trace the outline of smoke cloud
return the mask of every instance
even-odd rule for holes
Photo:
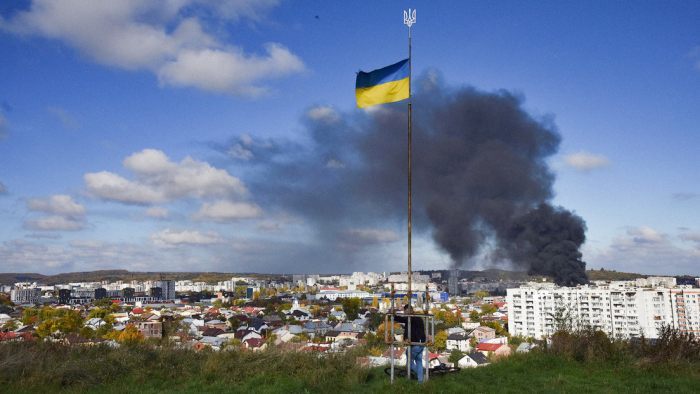
[[[505,90],[489,93],[469,87],[455,89],[445,86],[433,73],[414,82],[412,138],[413,227],[419,233],[429,233],[437,245],[449,255],[455,267],[469,267],[486,255],[491,263],[508,261],[534,275],[551,275],[560,284],[571,285],[588,282],[579,249],[585,240],[585,223],[581,218],[560,207],[552,207],[554,175],[545,161],[558,150],[561,138],[551,116],[535,118],[523,109],[523,98]],[[266,204],[304,218],[315,224],[325,240],[341,240],[349,228],[383,228],[407,222],[407,123],[406,102],[401,102],[340,115],[326,107],[311,109],[305,120],[313,142],[312,149],[281,141],[251,145],[249,159],[238,163],[264,175],[246,183],[251,185],[252,193]],[[217,147],[223,154],[241,141],[231,141],[230,146]]]

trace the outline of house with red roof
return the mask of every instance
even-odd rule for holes
[[[250,349],[254,351],[259,351],[265,349],[266,347],[265,339],[261,338],[250,338],[246,339],[242,342],[245,347],[245,348]]]
[[[476,350],[486,355],[492,353],[495,358],[502,357],[508,357],[511,353],[511,348],[507,345],[500,343],[489,343],[483,342],[485,343],[479,343]]]

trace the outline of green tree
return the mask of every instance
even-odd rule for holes
[[[381,313],[371,313],[368,320],[368,324],[367,325],[368,329],[373,331],[377,329],[379,325],[383,323],[385,319],[385,316]]]
[[[342,303],[343,310],[347,316],[348,320],[354,320],[358,318],[358,312],[362,305],[362,299],[355,297],[351,298],[343,298]]]
[[[21,320],[24,325],[28,325],[34,323],[38,321],[38,316],[37,318],[38,312],[39,311],[37,308],[29,307],[24,310],[23,313]]]
[[[478,322],[480,319],[479,313],[476,311],[471,311],[469,315],[470,321],[474,322]]]
[[[112,300],[109,298],[104,298],[102,299],[93,301],[92,304],[93,305],[102,308],[107,308],[111,306],[112,304]]]
[[[483,299],[484,297],[488,297],[489,295],[489,293],[484,291],[477,291],[475,294],[475,298],[479,299]]]
[[[79,331],[79,335],[82,337],[90,339],[94,338],[96,334],[96,331],[89,327],[82,327]]]
[[[452,350],[448,359],[448,362],[452,363],[456,365],[460,359],[464,358],[464,353],[457,349],[453,349],[455,350]]]
[[[482,306],[481,304],[482,315],[489,315],[495,313],[498,309],[498,308],[492,305],[488,304],[483,304]]]
[[[90,312],[89,318],[99,318],[104,320],[105,318],[111,314],[111,310],[99,308],[100,309],[95,309]]]
[[[54,332],[58,331],[64,334],[77,333],[83,326],[84,320],[78,311],[69,310],[61,317],[54,317],[45,321],[36,328],[36,333],[39,337],[44,338]]]
[[[19,325],[16,320],[9,320],[4,324],[0,330],[1,331],[6,332],[10,331],[14,331],[19,328]]]

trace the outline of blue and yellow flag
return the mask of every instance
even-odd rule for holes
[[[368,73],[361,71],[358,73],[356,81],[356,96],[358,108],[362,108],[373,105],[398,101],[409,98],[410,92],[409,88],[410,84],[409,67],[408,58],[397,63]]]

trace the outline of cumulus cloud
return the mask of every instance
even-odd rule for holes
[[[88,173],[83,177],[88,190],[101,199],[131,204],[145,205],[152,203],[166,202],[185,197],[223,197],[236,199],[249,197],[249,191],[239,179],[231,176],[224,170],[214,168],[207,163],[196,160],[188,156],[179,163],[171,162],[161,150],[145,149],[126,158],[123,163],[125,167],[134,171],[136,180],[131,181],[111,172]]]
[[[66,195],[53,195],[44,199],[26,199],[25,202],[28,210],[48,213],[66,216],[73,216],[84,215],[86,211],[84,206],[74,201],[73,197]]]
[[[562,165],[583,171],[588,171],[599,168],[604,168],[610,165],[609,159],[603,155],[593,155],[582,150],[578,153],[572,154],[564,156],[564,161]]]
[[[33,35],[59,40],[75,48],[81,53],[97,62],[130,70],[149,70],[156,75],[161,83],[176,86],[192,86],[200,89],[243,96],[257,96],[269,91],[266,81],[306,70],[303,61],[279,43],[266,43],[264,55],[246,53],[243,48],[228,43],[213,33],[222,23],[247,18],[253,21],[261,20],[267,10],[276,5],[278,1],[252,1],[246,0],[205,2],[194,0],[151,2],[133,0],[98,2],[82,0],[55,1],[51,0],[33,0],[28,10],[16,12],[10,20],[0,19],[0,28],[20,35]]]
[[[343,232],[343,238],[345,242],[355,245],[366,245],[386,243],[392,243],[400,240],[400,236],[396,232],[387,230],[380,230],[368,228],[364,229],[351,229]]]
[[[154,206],[147,209],[146,208],[145,214],[150,217],[158,219],[165,219],[168,217],[169,213],[168,209],[163,207],[158,206]]]
[[[0,183],[0,195],[8,194],[8,191],[5,185],[1,182]]]
[[[307,114],[310,118],[317,121],[321,121],[327,124],[336,123],[340,118],[339,114],[332,108],[323,106],[319,106],[310,109]]]
[[[241,219],[249,219],[262,217],[265,213],[258,205],[244,202],[240,203],[236,203],[224,200],[220,200],[211,204],[207,203],[203,204],[199,211],[191,217],[192,219],[198,221],[212,221],[221,223]]]
[[[86,225],[85,221],[79,218],[74,218],[55,215],[50,216],[46,216],[35,219],[27,219],[23,225],[24,229],[35,231],[78,231],[84,229]]]
[[[188,231],[180,229],[165,229],[163,231],[149,235],[148,238],[151,243],[158,248],[167,249],[187,245],[210,245],[224,242],[224,239],[218,233],[211,231],[201,233],[198,231]]]
[[[58,107],[52,107],[47,107],[47,111],[58,119],[66,129],[71,130],[77,130],[80,126],[78,122],[73,115],[66,110]]]
[[[29,219],[24,222],[23,227],[28,230],[39,231],[78,231],[84,229],[87,224],[84,218],[86,211],[84,206],[74,201],[73,197],[66,195],[53,195],[46,198],[24,199],[28,211],[48,213],[53,215],[40,217],[37,219]]]

